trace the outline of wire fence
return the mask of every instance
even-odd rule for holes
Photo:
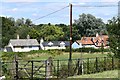
[[[69,59],[59,60],[54,60],[51,58],[50,58],[47,60],[32,60],[28,61],[18,60],[10,62],[4,62],[0,63],[2,64],[2,75],[7,76],[5,77],[10,80],[17,79],[15,80],[22,79],[30,79],[32,80],[44,78],[44,79],[49,78],[66,78],[70,76],[80,75],[87,74],[102,72],[104,71],[118,69],[118,65],[119,61],[118,63],[119,60],[113,57],[110,58],[106,57],[95,57],[97,58],[93,58],[73,59],[70,61]]]

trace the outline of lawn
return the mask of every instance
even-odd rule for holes
[[[100,73],[93,74],[89,74],[77,76],[69,77],[70,78],[118,78],[118,70],[113,70],[109,71],[105,71]]]

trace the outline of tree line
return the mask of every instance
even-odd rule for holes
[[[16,39],[16,35],[19,34],[20,38],[23,39],[29,34],[31,39],[37,39],[39,42],[42,37],[45,41],[62,40],[68,41],[69,39],[70,34],[69,25],[63,24],[50,24],[52,23],[44,24],[38,24],[38,25],[31,23],[33,22],[29,19],[25,19],[23,18],[15,20],[13,17],[0,17],[0,20],[2,20],[2,48],[7,45],[10,39]],[[72,30],[72,35],[73,41],[81,39],[81,37],[86,36],[95,36],[96,33],[101,34],[106,34],[110,36],[110,40],[112,48],[114,44],[117,44],[117,46],[114,46],[116,48],[119,49],[119,44],[120,36],[119,38],[120,31],[119,27],[117,27],[119,20],[118,22],[118,18],[114,17],[110,20],[109,19],[107,24],[105,24],[101,18],[98,18],[93,15],[89,14],[84,14],[79,15],[78,19],[75,19],[73,23]],[[115,42],[113,41],[117,41],[117,43],[113,43]]]

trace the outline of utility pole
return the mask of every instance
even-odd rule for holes
[[[72,58],[72,4],[68,4],[70,5],[70,49],[69,60],[73,59]]]
[[[71,67],[72,63],[71,65],[72,59],[72,45],[71,47],[72,43],[72,4],[69,4],[70,8],[70,51],[69,55],[68,68],[68,75],[69,77],[71,75],[70,70],[71,72]]]

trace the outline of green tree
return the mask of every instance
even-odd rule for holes
[[[26,19],[25,21],[25,25],[30,26],[32,23],[33,22],[29,19]]]
[[[25,21],[24,22],[24,18],[20,18],[22,19],[17,19],[15,24],[17,27],[22,26],[23,26]]]
[[[49,25],[51,26],[47,25],[43,25],[41,28],[40,33],[40,37],[43,37],[46,41],[53,40],[59,40],[63,37],[64,33],[62,29],[63,28],[57,27],[59,26]]]
[[[0,17],[0,18],[2,21],[2,48],[8,44],[9,40],[15,38],[15,33],[17,29],[18,28],[14,26],[13,18],[12,21],[10,18],[4,17]]]
[[[57,24],[54,26],[58,26],[62,28],[64,33],[64,36],[62,40],[69,40],[70,38],[70,26],[69,25],[61,24]],[[74,24],[72,27],[72,35],[73,41],[77,41],[75,40],[81,39],[81,37],[79,33],[78,34],[78,30],[79,29],[75,28]]]
[[[34,39],[38,39],[39,40],[40,33],[38,33],[40,32],[35,29],[33,27],[28,34],[30,35],[30,38]]]
[[[73,25],[78,29],[79,34],[81,34],[81,36],[93,36],[97,33],[101,33],[101,31],[104,32],[106,31],[103,31],[107,29],[105,29],[105,25],[103,21],[101,20],[103,19],[97,18],[94,16],[90,14],[86,14],[82,13],[84,14],[79,15],[79,19],[75,20]]]
[[[110,47],[112,51],[116,57],[120,58],[120,18],[116,17],[114,17],[110,20],[108,20],[107,28],[109,35]]]
[[[24,25],[20,27],[18,27],[18,28],[15,33],[17,33],[15,35],[19,34],[20,38],[22,39],[26,39],[28,34],[29,34],[29,33],[31,29],[31,27],[26,27],[28,26]]]

